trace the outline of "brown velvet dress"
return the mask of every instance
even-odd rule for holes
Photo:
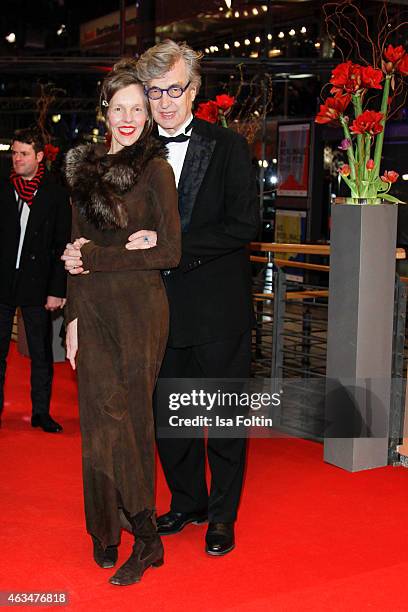
[[[163,157],[161,146],[150,139],[147,145],[128,147],[129,151],[107,156],[103,149],[87,145],[70,151],[67,156],[66,175],[72,190],[73,225],[72,238],[84,237],[92,241],[81,249],[84,265],[89,274],[69,277],[67,311],[68,321],[78,317],[78,355],[77,360],[80,418],[82,439],[84,495],[87,531],[99,539],[104,546],[118,544],[120,533],[119,509],[124,508],[132,516],[146,508],[154,509],[154,427],[152,397],[168,334],[168,305],[160,270],[177,266],[180,256],[180,229],[176,189],[172,169]],[[151,229],[157,231],[158,245],[150,249],[129,251],[124,248],[129,235],[140,229]],[[111,227],[118,224],[117,201],[128,218],[126,227]],[[126,262],[127,271],[121,271],[121,262]],[[129,260],[133,269],[129,272]]]

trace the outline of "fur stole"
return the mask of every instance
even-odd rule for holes
[[[166,158],[166,147],[151,135],[139,142],[139,141],[115,154],[108,155],[104,146],[90,144],[80,145],[68,152],[66,156],[64,169],[67,182],[72,192],[72,200],[86,220],[100,230],[126,228],[128,221],[128,212],[123,196],[134,187],[149,162],[155,158]]]

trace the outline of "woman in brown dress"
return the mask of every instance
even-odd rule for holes
[[[136,539],[131,556],[109,581],[122,586],[139,581],[146,568],[163,563],[163,548],[155,527],[154,506],[154,431],[152,395],[166,344],[168,329],[168,305],[160,270],[177,266],[180,256],[180,229],[176,189],[172,169],[165,159],[164,147],[150,135],[151,120],[143,89],[131,65],[124,60],[115,66],[102,85],[101,102],[111,137],[109,153],[102,145],[81,145],[70,151],[66,159],[66,177],[72,193],[73,234],[74,248],[79,248],[85,273],[69,277],[67,312],[67,352],[73,368],[78,347],[77,360],[85,508],[87,530],[93,538],[95,561],[102,567],[114,567],[121,532],[120,511],[124,511]],[[157,231],[158,243],[153,249],[127,250],[125,246],[131,233],[146,227]],[[121,271],[121,262],[131,259],[134,265],[132,271]]]

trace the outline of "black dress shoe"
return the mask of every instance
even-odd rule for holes
[[[235,546],[234,531],[234,523],[209,523],[209,524],[206,536],[206,553],[213,556],[221,556],[226,554],[233,550]]]
[[[192,513],[181,513],[173,511],[169,511],[169,512],[157,518],[157,533],[160,535],[171,535],[180,532],[186,525],[191,523],[198,524],[206,522],[208,519],[206,512]]]
[[[31,427],[41,427],[44,432],[53,433],[61,432],[64,428],[54,420],[47,414],[34,414],[31,419]]]

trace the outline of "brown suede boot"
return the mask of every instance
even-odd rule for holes
[[[105,569],[112,568],[114,567],[117,561],[118,557],[118,553],[117,546],[109,546],[104,549],[100,542],[95,536],[91,536],[93,543],[93,556],[96,563],[101,567]]]
[[[163,564],[164,551],[162,543],[152,519],[153,511],[145,510],[133,516],[129,516],[125,513],[132,527],[132,531],[135,537],[132,553],[129,558],[108,581],[112,584],[123,586],[132,584],[140,581],[146,569],[152,566],[157,567]]]

